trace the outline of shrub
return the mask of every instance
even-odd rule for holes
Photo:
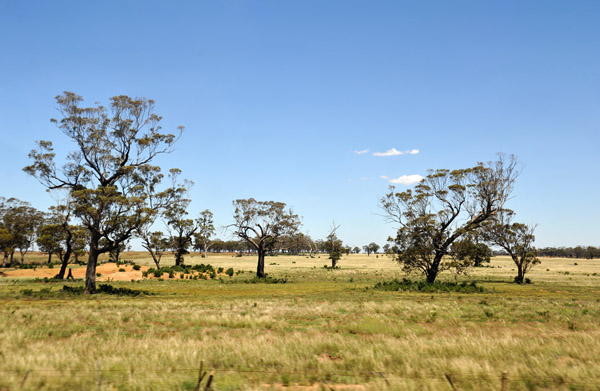
[[[223,267],[218,267],[217,272],[219,273],[223,273],[224,269]]]
[[[225,272],[225,274],[229,276],[230,277],[232,277],[234,273],[234,269],[232,268],[228,268]]]
[[[97,278],[98,277],[101,277],[103,275],[100,273],[96,273]]]
[[[134,290],[127,288],[116,288],[111,285],[107,284],[100,284],[97,289],[96,293],[100,294],[104,294],[124,296],[128,296],[149,295],[150,293],[146,291],[138,290]],[[84,294],[84,286],[73,286],[63,285],[62,292],[73,294]]]
[[[136,264],[134,265],[133,266],[133,270],[136,270],[137,271],[141,269],[141,266]]]
[[[119,268],[118,272],[119,271],[120,272],[124,272],[127,271],[123,268]]]
[[[280,279],[269,277],[271,276],[266,276],[263,278],[255,277],[251,279],[245,281],[245,283],[258,284],[256,283],[275,284],[283,284],[287,283],[287,278],[280,278]]]
[[[414,281],[404,278],[402,280],[394,279],[390,281],[385,281],[379,282],[372,288],[376,290],[389,291],[408,291],[431,292],[450,292],[473,293],[480,293],[484,292],[484,288],[476,285],[476,283],[472,282],[468,284],[465,282],[459,284],[451,282],[437,282],[430,284],[424,281]]]
[[[157,277],[158,278],[162,276],[163,272],[163,271],[159,269],[160,270],[155,270],[153,273],[154,277]]]

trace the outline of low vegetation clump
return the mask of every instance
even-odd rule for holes
[[[140,290],[134,290],[129,288],[121,287],[115,287],[111,285],[107,284],[100,284],[97,289],[96,293],[112,295],[125,296],[130,296],[149,295],[150,293],[146,291]],[[61,292],[80,295],[84,294],[84,290],[85,290],[83,286],[74,286],[64,285]]]
[[[404,278],[402,280],[394,279],[390,281],[380,281],[372,288],[376,290],[389,291],[409,291],[428,292],[448,292],[471,293],[484,293],[484,288],[480,286],[477,286],[476,282],[467,283],[465,282],[460,283],[441,281],[437,281],[433,283],[428,283],[424,281],[414,281]]]
[[[266,276],[261,278],[257,277],[251,278],[253,279],[244,280],[245,283],[254,284],[284,284],[288,282],[287,278],[274,278],[270,276],[266,275]]]

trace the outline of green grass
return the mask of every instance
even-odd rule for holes
[[[18,389],[29,370],[23,390],[65,390],[98,389],[98,374],[101,390],[193,390],[200,362],[214,374],[218,390],[279,389],[451,390],[444,374],[450,374],[458,390],[499,390],[501,372],[507,370],[510,390],[596,390],[600,381],[600,275],[600,261],[546,259],[529,275],[534,284],[521,286],[511,283],[515,270],[509,259],[495,257],[489,267],[479,268],[457,279],[458,284],[476,282],[485,292],[380,291],[371,288],[377,283],[406,277],[389,258],[361,255],[342,258],[339,271],[323,269],[328,258],[288,257],[267,258],[267,272],[275,279],[286,279],[286,284],[242,283],[253,279],[254,257],[210,256],[206,258],[186,256],[186,264],[208,264],[247,272],[218,280],[175,280],[110,283],[115,287],[151,293],[137,296],[106,293],[90,296],[64,291],[63,286],[82,286],[82,282],[46,282],[29,279],[0,280],[0,389]],[[138,255],[134,259],[139,265],[152,266],[150,258]],[[454,283],[454,275],[443,274],[440,280]]]

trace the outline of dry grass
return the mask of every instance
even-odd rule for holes
[[[115,286],[152,291],[150,296],[127,297],[100,295],[89,297],[60,293],[63,283],[46,283],[23,279],[0,278],[0,389],[17,389],[30,369],[23,390],[65,390],[98,389],[96,365],[100,365],[101,390],[193,390],[200,360],[214,372],[217,390],[275,389],[316,390],[334,388],[348,390],[430,390],[451,389],[443,375],[450,373],[459,390],[499,390],[501,371],[508,371],[510,390],[578,389],[595,391],[600,383],[600,290],[599,261],[547,259],[530,274],[534,284],[522,286],[512,285],[513,265],[505,258],[495,258],[489,267],[478,269],[458,280],[476,280],[487,289],[483,294],[434,294],[383,292],[366,289],[380,280],[404,276],[388,257],[352,256],[341,261],[341,270],[323,270],[328,261],[324,255],[320,258],[282,257],[267,258],[267,271],[276,277],[288,276],[287,284],[245,284],[251,272],[218,281],[166,281],[114,282]],[[186,258],[187,263],[202,263],[251,271],[256,266],[254,257],[210,256],[206,260],[197,255]],[[151,267],[149,258],[134,254],[137,263]]]

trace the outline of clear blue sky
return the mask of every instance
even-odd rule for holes
[[[1,195],[29,201],[40,209],[53,203],[40,184],[22,171],[36,139],[53,139],[60,155],[73,148],[48,119],[57,116],[53,98],[64,90],[76,92],[92,103],[120,94],[153,98],[167,130],[183,124],[187,129],[175,152],[159,161],[164,168],[179,167],[194,182],[192,215],[209,207],[220,225],[231,222],[231,200],[250,197],[287,202],[303,217],[303,229],[315,238],[324,238],[333,219],[340,225],[339,234],[346,244],[361,246],[372,241],[382,244],[395,229],[378,216],[377,199],[386,192],[389,178],[425,174],[428,168],[463,168],[494,158],[496,152],[515,153],[525,166],[509,205],[524,223],[538,223],[537,244],[543,246],[600,245],[600,153],[600,2],[596,1],[221,1],[1,1],[0,5],[0,67]],[[373,156],[394,148],[399,151],[420,151],[396,156]]]

